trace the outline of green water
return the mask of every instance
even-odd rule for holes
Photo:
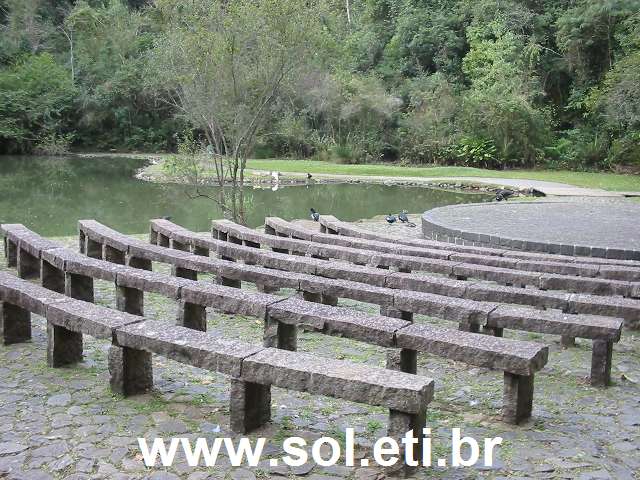
[[[78,219],[95,219],[125,233],[142,233],[147,231],[149,219],[170,216],[173,221],[190,229],[208,232],[210,219],[222,218],[222,210],[211,200],[202,198],[190,199],[184,186],[154,184],[134,178],[136,170],[144,165],[143,161],[131,159],[59,157],[0,157],[0,223],[21,223],[46,236],[75,235]],[[287,219],[306,218],[310,207],[345,220],[354,220],[406,209],[410,212],[421,212],[437,206],[480,201],[488,197],[413,187],[353,184],[332,184],[283,187],[274,192],[269,189],[245,188],[245,219],[248,225],[254,227],[264,224],[264,216],[278,216]],[[208,193],[216,193],[213,187]]]

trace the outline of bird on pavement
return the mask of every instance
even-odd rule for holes
[[[310,214],[311,219],[317,222],[319,221],[320,215],[314,208],[310,208],[311,216]]]
[[[398,219],[404,224],[411,227],[415,227],[417,225],[416,224],[410,221],[406,210],[402,210],[398,215]]]
[[[307,174],[307,178],[308,180],[312,179],[312,174],[308,173]]]
[[[499,189],[496,193],[495,201],[505,201],[509,198],[516,194],[515,193],[514,191],[506,189]]]
[[[386,217],[386,221],[390,224],[392,224],[396,222],[396,216],[389,213]]]

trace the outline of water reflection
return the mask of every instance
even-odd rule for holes
[[[93,218],[126,233],[142,233],[148,231],[148,219],[169,216],[174,221],[192,230],[209,231],[210,219],[223,217],[223,210],[209,198],[190,199],[184,186],[171,184],[160,185],[142,181],[134,178],[136,170],[144,165],[143,161],[131,159],[91,158],[0,157],[0,222],[23,223],[41,234],[51,236],[76,234],[78,219]],[[273,192],[269,184],[263,189],[246,188],[240,193],[236,192],[236,207],[247,224],[253,227],[263,224],[265,216],[279,216],[287,219],[306,218],[312,206],[322,214],[332,214],[347,221],[405,210],[416,212],[443,205],[478,201],[489,197],[411,187],[339,184],[327,185],[310,183],[304,186],[286,187],[281,185]],[[220,188],[211,188],[206,190],[209,196],[221,195]]]

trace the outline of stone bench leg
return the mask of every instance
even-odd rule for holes
[[[277,292],[281,289],[279,288],[280,287],[263,284],[256,284],[256,287],[259,292],[268,294]]]
[[[241,280],[237,280],[227,277],[221,275],[217,275],[216,280],[216,281],[219,285],[231,287],[236,288],[241,288],[242,281]]]
[[[613,345],[613,341],[594,339],[592,349],[591,385],[605,387],[611,384],[611,372]]]
[[[331,295],[327,294],[321,294],[321,303],[325,305],[333,306],[337,306],[338,304],[338,297],[336,296]]]
[[[391,370],[414,374],[417,374],[417,351],[409,349],[390,349],[387,351],[386,368]]]
[[[479,333],[480,331],[480,325],[476,324],[468,323],[464,322],[460,322],[459,325],[459,331],[462,331],[474,333]]]
[[[386,473],[393,476],[408,476],[418,468],[402,463],[405,457],[405,445],[400,442],[408,431],[413,431],[413,436],[418,439],[417,443],[409,447],[413,449],[412,459],[421,459],[423,446],[423,429],[426,424],[426,408],[418,413],[412,414],[391,409],[389,411],[389,418],[387,436],[395,439],[401,447],[400,452],[399,460],[394,466],[385,468]]]
[[[0,340],[3,345],[7,345],[24,342],[31,339],[31,323],[30,312],[18,306],[5,302],[0,302]]]
[[[41,284],[43,287],[56,292],[64,294],[65,292],[65,276],[64,271],[58,268],[43,259],[41,262]]]
[[[210,253],[209,249],[204,247],[194,246],[192,250],[192,253],[199,256],[209,257]]]
[[[149,352],[113,345],[109,348],[108,361],[108,366],[110,374],[110,385],[112,392],[127,396],[143,393],[152,389],[153,385],[153,374],[151,354]]]
[[[486,325],[482,327],[482,333],[488,335],[498,337],[503,337],[503,334],[504,328],[498,327],[494,327],[486,326]]]
[[[167,236],[160,233],[157,233],[157,245],[163,247],[170,247],[170,240]]]
[[[245,246],[255,248],[260,249],[261,247],[260,243],[255,242],[248,240],[244,240],[243,243]]]
[[[125,257],[126,252],[117,249],[109,245],[105,244],[103,248],[103,256],[104,260],[113,263],[123,265],[125,264]]]
[[[319,303],[332,306],[337,306],[338,302],[338,297],[332,295],[320,293],[311,292],[303,291],[302,294],[303,299],[310,302]]]
[[[390,306],[382,305],[384,306],[380,306],[380,315],[383,316],[400,319],[413,322],[413,312],[403,311],[394,308]]]
[[[177,325],[200,331],[207,331],[206,314],[206,307],[181,300],[178,303],[178,308]]]
[[[224,232],[214,229],[212,229],[212,236],[215,240],[216,239],[223,241],[227,241],[227,234]]]
[[[503,420],[508,423],[517,424],[531,417],[533,401],[534,381],[534,375],[526,376],[513,374],[508,372],[504,372]]]
[[[270,385],[263,385],[244,381],[236,378],[231,378],[230,405],[230,424],[231,430],[237,433],[245,434],[269,422],[271,418],[271,390]]]
[[[79,230],[78,235],[78,245],[79,251],[81,254],[85,254],[86,242],[86,237],[85,233],[81,230]]]
[[[76,363],[82,361],[83,347],[83,342],[82,333],[69,330],[52,324],[47,321],[47,366],[54,368]]]
[[[86,256],[98,259],[102,259],[102,252],[103,254],[102,244],[88,237],[86,237],[84,252]]]
[[[4,240],[4,250],[7,266],[14,269],[17,265],[17,247],[16,243],[5,237]]]
[[[170,248],[183,251],[190,251],[190,249],[189,245],[175,240],[174,239],[170,239]]]
[[[193,270],[181,267],[173,266],[171,268],[171,274],[174,276],[191,280],[197,280],[197,272]]]
[[[116,308],[119,310],[130,314],[142,316],[144,309],[144,294],[142,290],[121,286],[116,286]]]
[[[149,242],[154,245],[157,245],[158,239],[158,234],[156,230],[151,225],[149,232]]]
[[[147,259],[127,255],[126,261],[126,265],[131,267],[145,270],[152,271],[152,261]]]
[[[40,277],[40,259],[32,255],[22,248],[18,248],[17,253],[17,272],[19,277],[23,279],[31,279]]]
[[[327,227],[325,225],[321,224],[320,225],[320,233],[327,233]]]
[[[94,301],[94,295],[93,278],[91,277],[65,272],[65,295],[76,299],[93,303]]]
[[[283,323],[276,320],[271,320],[268,315],[265,321],[263,340],[263,345],[268,348],[277,348],[292,351],[297,351],[297,326]]]
[[[576,341],[575,337],[570,336],[566,335],[561,335],[560,343],[563,348],[568,348],[577,346],[576,345]]]

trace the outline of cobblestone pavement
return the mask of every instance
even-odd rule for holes
[[[270,467],[266,459],[258,468],[232,468],[226,458],[216,467],[189,467],[182,456],[172,467],[145,468],[135,438],[165,436],[207,437],[228,436],[239,438],[228,430],[228,381],[224,377],[159,358],[154,358],[155,388],[151,394],[124,399],[109,393],[105,342],[85,337],[85,361],[76,366],[53,370],[45,366],[46,341],[44,319],[34,316],[34,336],[30,343],[0,347],[0,479],[177,479],[246,479],[302,476],[311,480],[343,478],[368,479],[385,478],[379,469],[307,466],[298,468]],[[569,350],[561,350],[557,338],[533,334],[505,332],[509,337],[541,341],[551,344],[550,363],[536,378],[533,421],[517,428],[499,421],[502,390],[502,373],[424,355],[419,358],[419,373],[436,379],[436,396],[429,409],[428,422],[433,431],[433,458],[447,457],[449,449],[446,443],[452,427],[461,427],[462,433],[476,438],[501,436],[505,439],[493,468],[450,469],[446,468],[421,469],[412,478],[522,478],[637,479],[640,468],[640,343],[639,337],[625,330],[622,341],[614,347],[614,385],[606,390],[591,388],[586,380],[590,363],[590,345],[584,342]],[[280,457],[282,439],[296,434],[312,441],[326,434],[340,439],[346,426],[357,429],[358,456],[365,454],[374,440],[384,435],[386,420],[385,410],[274,388],[272,422],[249,437],[268,437],[267,457]],[[298,348],[321,355],[384,366],[384,349],[342,339],[301,332]],[[210,333],[256,342],[261,340],[262,323],[256,319],[210,313],[208,323]],[[147,317],[170,325],[176,313],[173,303],[155,295],[145,296]],[[115,305],[113,285],[96,281],[97,302],[110,306]],[[341,304],[373,312],[370,306],[344,300]],[[418,316],[419,322],[447,323]],[[77,243],[73,237],[64,240],[70,247]]]
[[[426,235],[433,230],[440,233],[440,228],[445,229],[448,235],[454,235],[473,240],[476,233],[503,239],[515,239],[560,246],[584,246],[598,251],[597,256],[603,256],[606,249],[627,250],[629,256],[615,258],[635,259],[640,257],[640,204],[630,200],[592,199],[576,199],[572,201],[550,201],[546,199],[538,202],[499,202],[487,204],[452,205],[433,209],[424,213]],[[496,244],[498,240],[491,240],[491,244]]]

